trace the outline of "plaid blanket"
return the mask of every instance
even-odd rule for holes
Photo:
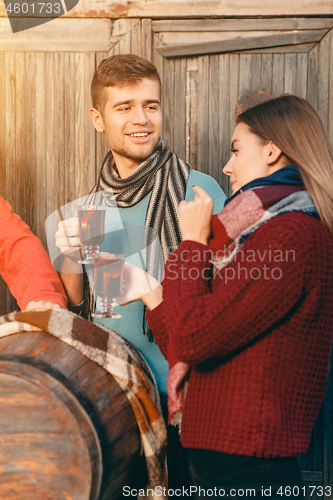
[[[16,312],[0,317],[0,338],[14,333],[28,331],[46,331],[79,351],[88,358],[97,363],[111,374],[125,393],[132,407],[140,433],[142,445],[146,460],[149,481],[147,498],[155,498],[155,486],[164,486],[165,473],[166,431],[164,420],[159,410],[159,398],[155,380],[142,356],[124,339],[113,331],[88,321],[64,309],[55,309],[53,310],[43,310]],[[161,498],[160,487],[158,497]]]

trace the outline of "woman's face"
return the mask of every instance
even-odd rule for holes
[[[281,167],[276,168],[272,165],[269,150],[271,143],[264,143],[262,139],[253,133],[245,123],[240,122],[236,127],[231,140],[231,147],[232,155],[230,159],[223,169],[223,173],[229,176],[232,190],[233,194],[234,193],[251,181],[257,178],[268,176]]]

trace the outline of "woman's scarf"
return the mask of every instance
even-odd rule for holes
[[[288,212],[299,211],[306,213],[312,216],[318,216],[318,213],[309,195],[302,184],[294,184],[290,185],[278,183],[279,176],[275,176],[275,181],[267,183],[267,177],[262,186],[259,178],[255,181],[257,185],[250,188],[246,188],[236,193],[219,214],[212,217],[212,234],[208,245],[212,253],[212,262],[217,270],[227,266],[235,257],[237,253],[242,247],[249,236],[263,224],[277,216]],[[167,384],[168,398],[169,422],[180,427],[181,421],[181,416],[185,398],[190,366],[176,359],[169,343],[168,350],[168,360],[170,368]],[[291,174],[294,176],[296,167],[293,167]],[[286,172],[281,172],[284,176]]]
[[[100,205],[104,202],[108,206],[116,206],[124,208],[133,206],[142,200],[151,192],[145,220],[145,226],[146,270],[158,280],[162,280],[163,269],[170,252],[177,249],[182,238],[179,225],[178,208],[180,201],[185,199],[186,191],[186,184],[191,167],[168,149],[160,138],[153,153],[129,176],[122,179],[117,174],[112,152],[108,152],[103,162],[97,182],[87,199],[85,203]],[[144,326],[145,333],[152,342],[152,335],[146,322]],[[162,260],[160,250],[162,250]]]

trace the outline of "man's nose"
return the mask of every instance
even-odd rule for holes
[[[140,106],[133,109],[132,122],[134,124],[144,125],[148,123],[149,121],[145,109],[142,107]]]

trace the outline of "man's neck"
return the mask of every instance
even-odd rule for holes
[[[121,179],[125,178],[130,176],[144,160],[140,161],[132,160],[134,159],[124,158],[120,158],[115,154],[113,155],[114,159],[114,166],[115,170]]]

